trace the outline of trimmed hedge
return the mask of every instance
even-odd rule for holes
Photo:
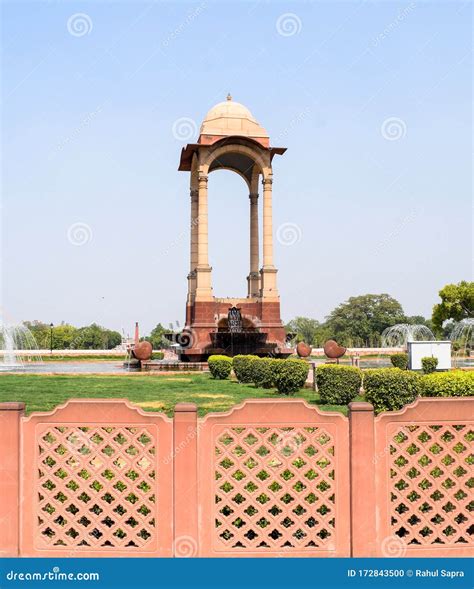
[[[232,368],[232,358],[227,356],[219,355],[213,355],[208,358],[208,364],[211,375],[216,379],[227,379],[230,375]]]
[[[468,371],[455,370],[448,372],[442,372],[426,375],[421,377],[421,396],[428,397],[453,397],[474,396],[474,372]]]
[[[252,355],[236,355],[233,359],[233,368],[235,375],[237,379],[240,383],[249,383],[253,382],[252,367],[253,361],[258,360],[258,356]]]
[[[321,401],[328,404],[338,404],[345,405],[352,401],[359,393],[362,381],[362,373],[359,368],[334,364],[325,364],[327,365],[318,366],[316,372],[316,382]]]
[[[390,359],[393,366],[402,370],[407,370],[408,368],[408,354],[404,353],[398,353],[390,356]]]
[[[275,366],[276,375],[275,378],[275,384],[279,393],[289,395],[296,392],[305,385],[309,369],[309,363],[304,360],[290,358],[285,360],[277,360]]]
[[[363,383],[365,395],[365,399],[373,405],[376,413],[383,411],[393,411],[398,410],[407,404],[411,403],[419,396],[421,389],[421,382],[422,378],[416,373],[398,368],[384,368],[382,369],[373,369],[364,371]]]
[[[164,359],[164,353],[162,352],[153,352],[151,358],[151,360],[160,360]]]
[[[257,358],[252,361],[251,365],[252,379],[256,387],[271,388],[276,385],[275,384],[278,369],[281,361],[273,358],[266,357],[262,358]]]
[[[438,364],[438,358],[432,357],[422,357],[421,360],[423,373],[426,375],[435,372]]]

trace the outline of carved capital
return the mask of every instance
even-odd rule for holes
[[[197,198],[199,193],[198,189],[191,189],[190,191],[190,195],[191,199]]]
[[[250,193],[249,196],[249,198],[251,202],[251,204],[257,204],[259,195],[257,194],[259,193]]]
[[[267,188],[271,188],[272,182],[273,184],[273,179],[271,178],[264,178],[262,181],[262,183],[264,187],[264,190],[267,186]]]
[[[207,185],[208,180],[208,176],[203,174],[201,175],[199,175],[198,180],[199,184],[202,184]]]

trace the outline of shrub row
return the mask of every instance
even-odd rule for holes
[[[253,383],[252,366],[252,362],[258,358],[258,356],[252,355],[236,355],[233,359],[233,367],[235,375],[238,381],[242,383]]]
[[[237,355],[232,359],[226,356],[211,356],[208,360],[209,369],[213,377],[219,379],[228,378],[233,367],[237,380],[242,383],[254,383],[257,387],[268,388],[276,387],[281,394],[293,394],[303,387],[308,376],[309,365],[306,361],[294,358],[290,358],[286,360],[269,358],[261,358],[250,355]]]
[[[470,372],[458,370],[447,372],[442,372],[425,375],[420,378],[421,383],[420,390],[421,396],[428,397],[453,397],[474,396],[474,372]]]
[[[316,382],[321,401],[324,403],[335,404],[349,404],[359,393],[362,382],[362,372],[359,368],[334,364],[326,364],[318,367],[316,373]]]
[[[309,368],[309,364],[304,360],[291,358],[284,360],[276,360],[277,363],[275,384],[278,392],[289,395],[295,393],[304,386],[307,378]]]
[[[393,366],[402,370],[408,370],[409,358],[407,353],[397,353],[390,356],[390,359]],[[421,360],[423,372],[426,374],[429,374],[435,371],[438,364],[438,359],[433,357],[423,357]]]
[[[402,370],[407,370],[408,368],[408,354],[406,353],[398,353],[390,355],[390,360],[393,366]]]
[[[451,397],[474,396],[474,372],[466,372],[458,370],[421,375],[417,373],[398,369],[384,369],[368,370],[364,372],[363,383],[366,400],[373,404],[376,413],[383,411],[392,411],[401,409],[405,405],[411,403],[419,396],[424,397]]]
[[[451,397],[474,396],[474,372],[455,371],[425,374],[423,375],[400,368],[387,368],[366,370],[362,372],[359,368],[332,364],[319,366],[316,373],[316,382],[322,403],[346,405],[356,398],[363,384],[365,400],[373,405],[376,413],[383,411],[395,411],[412,402],[418,397]],[[278,392],[289,395],[296,392],[305,385],[309,367],[306,361],[294,358],[284,360],[241,355],[232,358],[225,356],[211,356],[208,361],[210,372],[215,379],[225,379],[229,377],[233,366],[237,380],[242,383],[252,383],[261,388],[277,388]],[[430,370],[434,363],[425,362],[424,370]]]
[[[384,368],[380,369],[365,370],[363,380],[365,400],[369,402],[374,406],[375,412],[399,410],[405,405],[411,403],[419,396],[420,390],[420,376],[413,372],[398,368]]]
[[[209,369],[212,376],[216,379],[227,379],[230,375],[232,368],[232,358],[222,355],[214,355],[209,357],[208,362]]]
[[[434,357],[423,357],[421,360],[423,373],[426,374],[430,374],[436,371],[436,370],[438,363],[438,358]]]
[[[362,382],[365,400],[369,402],[374,406],[375,412],[400,410],[404,405],[411,403],[418,397],[449,397],[474,396],[474,372],[454,371],[438,373],[421,374],[398,368],[386,368],[361,371],[354,367],[334,365],[322,365],[317,368],[316,377],[316,382],[322,403],[346,405],[358,395]]]

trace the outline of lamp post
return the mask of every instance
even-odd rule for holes
[[[54,326],[52,322],[50,324],[50,353],[52,356],[53,348],[53,328]]]

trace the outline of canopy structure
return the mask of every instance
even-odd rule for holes
[[[268,133],[255,119],[248,108],[232,99],[229,94],[226,101],[219,103],[210,109],[203,121],[197,143],[189,144],[182,149],[179,170],[190,172],[191,224],[190,247],[190,264],[185,328],[187,345],[182,347],[181,356],[183,360],[202,360],[214,353],[226,353],[230,355],[243,352],[264,355],[286,356],[290,353],[285,344],[285,334],[280,315],[280,302],[276,278],[277,272],[273,260],[272,196],[273,173],[272,168],[273,156],[285,153],[285,148],[271,147]],[[212,269],[209,264],[208,247],[208,185],[209,173],[220,169],[226,169],[238,174],[247,184],[250,204],[249,219],[250,253],[247,298],[214,298],[212,286]],[[243,334],[226,335],[225,322],[231,309],[237,309],[243,318]],[[259,186],[261,180],[263,190],[262,217],[263,259],[260,267]],[[237,342],[245,342],[240,348]]]

